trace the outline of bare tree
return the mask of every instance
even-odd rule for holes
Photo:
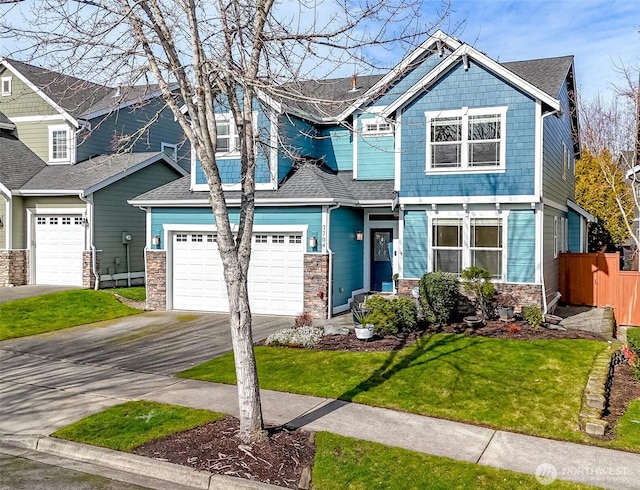
[[[637,227],[633,225],[634,213],[636,218],[640,217],[640,200],[638,190],[640,186],[640,177],[637,170],[639,164],[640,138],[640,70],[625,66],[616,68],[622,80],[619,84],[614,86],[614,95],[609,101],[598,95],[590,101],[580,102],[581,132],[582,143],[592,157],[590,161],[598,164],[600,175],[614,200],[629,237],[635,246],[636,254],[640,248],[640,234]],[[629,212],[630,204],[633,209]]]
[[[298,82],[306,78],[324,78],[347,66],[371,72],[380,67],[389,68],[386,56],[398,61],[403,51],[413,48],[447,16],[448,1],[434,7],[433,23],[422,22],[422,2],[417,0],[215,0],[82,0],[75,2],[45,0],[36,3],[28,23],[2,26],[2,35],[17,37],[26,47],[20,55],[44,59],[48,64],[59,63],[66,73],[82,76],[89,73],[100,83],[157,83],[168,106],[173,112],[201,163],[209,185],[210,203],[216,220],[218,240],[228,295],[233,348],[235,358],[240,412],[240,438],[245,441],[257,440],[264,435],[255,359],[252,344],[252,322],[247,285],[255,202],[255,175],[257,150],[271,143],[262,139],[253,122],[253,112],[259,103],[268,111],[275,104],[312,104],[317,108],[330,101],[308,96]],[[241,167],[241,207],[237,232],[232,230],[216,158],[217,138],[216,113],[229,112],[238,130]]]

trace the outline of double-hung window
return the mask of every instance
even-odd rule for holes
[[[68,162],[70,158],[69,156],[70,132],[68,126],[49,126],[49,162]]]
[[[239,141],[239,137],[236,126],[230,113],[216,116],[216,128],[217,132],[216,147],[216,153],[221,154],[236,154],[240,152]]]
[[[462,261],[463,243],[462,239],[463,223],[463,219],[446,219],[438,218],[433,220],[432,225],[433,270],[458,274],[462,271]]]
[[[503,242],[504,238],[503,218],[499,217],[438,217],[431,220],[431,263],[433,271],[449,272],[459,275],[466,267],[475,266],[483,268],[490,272],[494,279],[500,280],[504,278],[504,265]]]
[[[451,110],[425,113],[427,120],[427,171],[435,172],[442,171],[464,171],[505,169],[505,145],[506,107],[494,107],[492,108]]]

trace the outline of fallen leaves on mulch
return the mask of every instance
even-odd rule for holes
[[[250,445],[242,443],[237,437],[239,430],[239,419],[228,417],[199,427],[149,442],[135,449],[134,454],[191,467],[201,471],[258,481],[286,488],[297,488],[305,466],[309,472],[313,465],[315,454],[315,446],[313,434],[299,429],[291,431],[284,428],[270,429],[267,438],[260,442]]]

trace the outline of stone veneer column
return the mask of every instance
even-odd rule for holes
[[[328,304],[329,272],[329,256],[326,254],[305,254],[304,259],[304,312],[310,313],[314,318],[321,319],[327,319],[329,311]]]
[[[83,259],[82,282],[82,287],[88,289],[92,289],[95,287],[96,279],[95,272],[97,271],[99,275],[101,268],[100,262],[101,256],[101,251],[96,251],[96,270],[93,269],[92,253],[91,249],[83,252]]]
[[[166,310],[166,251],[162,250],[148,250],[145,252],[146,268],[146,308],[150,310]]]
[[[0,253],[0,286],[17,286],[26,285],[28,282],[28,250],[2,250]]]

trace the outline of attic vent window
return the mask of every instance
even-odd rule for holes
[[[376,117],[374,118],[364,119],[362,122],[362,132],[363,136],[367,136],[388,135],[392,133],[393,127],[391,122],[381,117]]]
[[[4,96],[10,96],[12,92],[12,77],[8,76],[9,77],[2,77],[1,80],[1,95]]]

